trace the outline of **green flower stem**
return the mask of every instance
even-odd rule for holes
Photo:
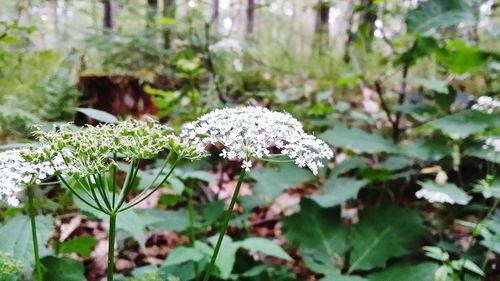
[[[229,222],[232,216],[233,210],[237,200],[241,186],[243,182],[245,175],[245,169],[242,169],[239,176],[237,184],[235,189],[229,206],[226,213],[222,228],[221,228],[217,242],[215,246],[213,254],[210,262],[204,276],[203,281],[208,281],[210,277],[222,243],[225,234],[229,224]]]
[[[188,198],[188,205],[189,223],[190,241],[190,245],[193,247],[196,239],[195,224],[195,214],[193,202],[193,189],[189,187],[186,190],[186,191]],[[196,278],[198,278],[198,267],[197,262],[193,263],[193,267],[194,273]]]
[[[38,244],[36,225],[35,211],[34,202],[34,197],[33,190],[31,185],[27,185],[28,205],[28,211],[31,224],[32,238],[34,255],[35,263],[35,280],[38,281],[42,281],[43,279],[41,268],[39,253]]]
[[[110,214],[109,215],[109,224],[108,245],[108,255],[107,276],[107,281],[113,281],[114,269],[114,248],[115,244],[116,228],[116,220],[117,214],[113,213],[112,213]]]

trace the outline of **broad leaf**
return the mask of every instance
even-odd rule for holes
[[[448,94],[449,93],[448,86],[448,82],[444,80],[426,79],[414,79],[413,81],[417,84],[422,86],[428,90],[434,91],[438,93],[444,94]]]
[[[62,242],[59,246],[59,252],[65,254],[76,253],[83,257],[89,257],[92,250],[95,245],[96,245],[97,241],[94,237],[86,235],[84,236],[80,236],[67,241]]]
[[[31,227],[30,221],[28,216],[19,214],[10,220],[0,228],[0,251],[10,253],[16,259],[20,261],[24,264],[26,270],[28,270],[34,265],[33,256],[33,247]],[[54,221],[52,217],[48,216],[36,216],[36,221],[37,225],[36,229],[37,233],[39,249],[44,249],[46,244],[52,235],[54,228]]]
[[[44,280],[57,281],[83,281],[87,280],[84,274],[85,273],[83,265],[80,261],[75,260],[67,258],[60,258],[52,256],[46,256],[41,261],[44,267],[45,267]]]
[[[368,281],[368,280],[362,277],[356,276],[343,275],[339,273],[332,273],[334,274],[330,274],[319,280],[322,281]]]
[[[342,256],[348,248],[346,242],[348,229],[340,224],[340,214],[338,209],[332,208],[325,209],[308,199],[301,200],[301,208],[300,212],[283,219],[283,223],[284,235],[291,244],[298,246],[300,251],[303,256],[308,258],[315,267],[310,269],[316,272],[326,273],[334,271],[337,266],[334,257],[337,255]]]
[[[382,208],[366,209],[360,213],[360,223],[352,227],[351,235],[349,241],[352,248],[349,272],[357,270],[367,270],[384,266],[389,258],[403,255],[409,252],[409,249],[418,245],[418,241],[425,233],[425,229],[422,219],[417,211],[408,209],[400,208],[392,205],[388,205]]]
[[[404,146],[400,148],[401,154],[421,161],[436,161],[441,159],[446,156],[451,154],[451,148],[444,143],[437,140],[424,140],[422,139]]]
[[[489,115],[475,110],[463,110],[448,116],[429,122],[430,125],[437,129],[441,130],[452,138],[456,139],[468,137],[472,134],[483,131],[487,128],[497,126],[500,120],[498,116]]]
[[[229,278],[234,266],[236,258],[236,253],[238,249],[238,245],[234,243],[230,237],[226,235],[223,238],[220,250],[218,256],[215,263],[220,272],[220,276],[223,280]],[[216,241],[218,235],[210,238],[209,240],[211,244],[215,247]]]
[[[319,137],[335,147],[341,147],[359,153],[366,153],[395,152],[396,148],[392,142],[378,134],[371,134],[357,128],[349,128],[341,124],[337,124],[334,128],[327,131],[320,135]]]
[[[452,183],[447,183],[440,185],[436,184],[433,180],[429,180],[425,181],[422,181],[418,183],[424,189],[429,191],[433,191],[446,194],[450,198],[457,204],[461,205],[465,205],[471,200],[471,196],[470,196],[464,191]]]
[[[267,239],[254,237],[252,238],[248,238],[238,243],[239,246],[250,251],[260,252],[268,256],[272,256],[286,260],[292,261],[292,258],[278,245],[274,242]]]
[[[153,208],[142,211],[138,211],[139,216],[141,220],[145,226],[154,230],[171,231],[183,231],[187,229],[189,225],[188,212],[186,209],[173,210],[165,211]]]
[[[198,250],[194,248],[184,247],[185,246],[180,246],[171,251],[168,255],[167,258],[163,264],[163,266],[169,266],[176,265],[188,262],[189,261],[198,261],[202,259],[203,258],[203,254]]]
[[[383,271],[369,275],[368,278],[369,281],[427,281],[435,281],[434,276],[434,272],[438,269],[438,265],[434,263],[422,263],[415,265],[395,265],[388,268]]]
[[[309,196],[309,198],[316,202],[319,205],[324,208],[332,207],[337,206],[350,199],[356,198],[358,193],[360,189],[366,185],[369,182],[365,180],[359,180],[352,178],[340,178],[332,177],[326,181],[322,190],[322,194]]]
[[[265,200],[269,202],[281,194],[285,189],[296,187],[300,185],[300,183],[307,181],[313,178],[312,173],[307,170],[299,168],[294,165],[288,164],[279,165],[275,168],[259,168],[249,172],[249,176],[256,181],[253,187],[254,191],[260,196],[264,197]]]
[[[107,112],[91,108],[77,108],[77,111],[82,113],[91,118],[104,123],[115,123],[119,120],[115,116]]]
[[[460,23],[470,23],[475,21],[474,11],[466,0],[429,0],[425,1],[420,1],[417,8],[408,12],[406,18],[407,29],[409,33],[424,32],[434,28],[438,29],[440,28],[444,28],[456,25]]]

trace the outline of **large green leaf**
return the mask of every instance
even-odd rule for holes
[[[327,131],[320,135],[319,137],[334,146],[351,150],[357,153],[369,153],[392,152],[396,152],[396,147],[391,141],[376,133],[372,134],[369,133],[357,128],[349,128],[341,124],[337,124],[334,128]]]
[[[286,260],[292,261],[292,258],[278,245],[274,242],[270,240],[258,237],[251,237],[253,238],[248,238],[238,243],[239,246],[250,251],[260,252],[268,256],[272,256]]]
[[[429,122],[431,126],[442,131],[451,137],[456,139],[468,137],[471,134],[483,131],[488,128],[498,126],[500,121],[500,117],[483,113],[475,110],[463,110],[448,116]]]
[[[422,161],[436,161],[441,159],[446,156],[451,154],[451,148],[444,143],[437,140],[427,139],[422,139],[415,142],[402,146],[400,150],[403,155]]]
[[[256,169],[249,172],[249,176],[256,181],[253,187],[254,191],[265,200],[269,202],[282,193],[285,189],[296,187],[301,183],[309,180],[313,178],[312,173],[305,169],[299,168],[291,164],[281,164],[283,165],[278,165],[274,168],[265,167]]]
[[[460,23],[469,23],[475,21],[474,11],[466,0],[429,0],[425,1],[420,1],[417,8],[408,12],[406,19],[407,29],[409,33],[424,32],[434,28],[444,28],[456,25]]]
[[[369,281],[427,281],[434,281],[434,272],[438,269],[438,264],[426,262],[415,265],[398,265],[392,266],[383,271],[369,275],[368,278]]]
[[[44,280],[57,281],[83,281],[87,280],[84,274],[84,269],[83,264],[79,261],[67,258],[60,258],[52,256],[46,256],[41,261],[44,267],[45,267]]]
[[[446,195],[455,203],[453,204],[465,205],[473,198],[453,183],[447,183],[439,185],[434,182],[435,181],[429,180],[419,182],[419,185],[422,186],[422,189],[433,192],[438,192]]]
[[[76,253],[82,256],[83,257],[89,257],[91,252],[97,241],[94,237],[87,235],[83,236],[77,237],[67,241],[62,242],[59,246],[59,252],[64,254],[64,253],[68,254],[69,253]]]
[[[386,262],[389,258],[403,255],[409,252],[408,249],[417,246],[420,239],[425,233],[425,229],[422,219],[417,211],[398,207],[391,205],[378,208],[366,209],[360,213],[360,223],[352,227],[351,235],[349,241],[352,248],[349,272],[357,270],[367,270],[385,266]]]
[[[141,220],[145,226],[154,230],[158,230],[179,231],[177,232],[183,231],[187,229],[189,225],[188,211],[185,209],[172,210],[166,211],[154,208],[145,210],[141,211],[137,211]]]
[[[303,199],[300,206],[301,208],[300,212],[283,219],[283,228],[284,234],[288,241],[293,245],[298,246],[300,251],[304,258],[308,260],[309,264],[314,265],[313,271],[324,273],[333,273],[337,265],[335,260],[335,256],[341,256],[349,248],[346,242],[347,236],[347,228],[342,226],[340,222],[340,214],[338,208],[322,208],[311,200]]]
[[[330,274],[319,280],[322,281],[366,281],[368,280],[362,277],[356,276],[343,275],[339,273],[332,273],[334,274]]]
[[[369,182],[365,180],[358,180],[353,178],[331,177],[326,181],[322,190],[322,194],[309,196],[314,201],[319,205],[324,208],[337,206],[350,199],[356,198],[358,193],[360,189],[366,185]]]
[[[24,215],[19,214],[10,220],[0,228],[0,251],[10,253],[16,259],[20,261],[24,264],[26,270],[28,270],[34,265],[33,254],[33,247],[31,227],[29,217]],[[44,249],[46,244],[52,235],[54,228],[54,221],[52,217],[48,216],[36,216],[38,244],[39,249]]]
[[[169,266],[176,265],[188,262],[189,261],[198,261],[202,259],[203,255],[198,249],[181,246],[176,248],[170,252],[167,258],[163,264],[163,266]]]

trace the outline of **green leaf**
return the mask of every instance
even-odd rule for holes
[[[352,227],[350,239],[350,245],[352,248],[349,272],[357,270],[367,270],[385,266],[386,262],[389,258],[403,255],[409,252],[408,249],[417,246],[419,240],[425,233],[425,228],[418,212],[414,210],[400,208],[392,205],[388,205],[381,208],[366,209],[360,213],[360,223]]]
[[[277,168],[267,168],[269,167],[258,168],[249,172],[248,175],[256,181],[253,187],[255,193],[256,193],[263,197],[266,201],[270,202],[284,191],[289,188],[297,187],[300,183],[305,182],[313,178],[312,173],[307,170],[299,168],[297,166],[290,164],[282,164],[275,167]]]
[[[431,126],[442,131],[454,139],[465,138],[471,135],[471,134],[483,131],[487,128],[497,126],[500,120],[498,117],[484,113],[474,110],[463,110],[458,112],[436,120],[429,122]]]
[[[235,263],[236,257],[236,253],[238,249],[238,245],[232,241],[231,237],[225,235],[223,238],[220,250],[219,251],[218,257],[215,263],[220,272],[220,277],[223,279],[228,279],[233,269]],[[209,238],[210,243],[215,246],[218,235]]]
[[[18,214],[1,227],[0,228],[0,251],[12,254],[13,257],[23,263],[25,267],[25,270],[29,270],[34,266],[33,255],[33,247],[31,227],[29,217],[24,215]],[[54,228],[54,219],[50,216],[36,216],[38,244],[39,249],[45,249],[45,245],[52,235]]]
[[[160,25],[171,25],[175,23],[176,23],[176,19],[174,18],[162,17],[157,20],[157,24]]]
[[[449,93],[448,86],[448,82],[444,80],[428,79],[414,79],[413,81],[418,85],[422,86],[428,90],[434,91],[438,93],[444,94],[448,94]]]
[[[118,118],[113,115],[107,112],[91,108],[77,108],[76,110],[95,120],[106,123],[114,123],[118,122]]]
[[[365,168],[366,166],[366,162],[364,158],[360,157],[355,157],[345,160],[338,164],[332,169],[330,177],[336,177],[342,174],[357,168]]]
[[[179,175],[180,178],[184,180],[189,178],[201,180],[211,184],[216,182],[216,178],[215,178],[214,174],[210,173],[206,171],[187,171],[189,172],[185,172]]]
[[[47,256],[40,260],[45,268],[44,280],[57,281],[83,281],[87,280],[84,274],[84,268],[81,262],[79,261],[67,258],[60,258],[52,256]]]
[[[403,155],[422,161],[436,161],[441,159],[451,154],[451,148],[444,143],[437,140],[427,139],[421,139],[414,142],[401,147],[400,151]]]
[[[365,180],[359,180],[352,178],[343,178],[331,177],[326,181],[322,190],[322,194],[317,195],[313,195],[309,197],[311,199],[319,205],[324,208],[332,207],[337,206],[350,199],[357,198],[358,193],[360,189],[366,185],[369,182]]]
[[[333,257],[337,255],[342,256],[349,247],[346,243],[347,235],[347,228],[343,227],[340,222],[340,214],[338,208],[322,208],[311,200],[303,199],[300,205],[301,211],[291,216],[283,218],[283,232],[288,241],[293,245],[298,246],[301,254],[311,260],[316,266],[312,271],[324,273],[333,271],[337,266]]]
[[[348,149],[358,153],[366,153],[395,152],[396,148],[392,142],[378,134],[371,134],[357,128],[349,128],[341,124],[337,124],[334,128],[327,131],[320,135],[319,137],[334,146]]]
[[[408,12],[406,16],[406,23],[408,32],[411,33],[425,32],[431,29],[438,29],[445,28],[463,23],[471,23],[475,21],[474,11],[466,0],[428,0],[419,2],[418,7],[415,9]]]
[[[500,158],[497,153],[493,148],[489,147],[484,147],[483,144],[478,144],[480,145],[476,145],[466,148],[464,152],[463,151],[463,155],[468,156],[469,156],[481,159],[494,163],[500,164]]]
[[[139,212],[139,216],[145,226],[150,227],[155,230],[171,231],[175,231],[179,232],[183,231],[187,229],[189,225],[188,212],[186,209],[172,210],[166,211],[153,208]]]
[[[83,257],[89,257],[91,252],[97,241],[94,237],[86,235],[84,236],[80,236],[67,241],[62,242],[59,246],[59,252],[65,254],[76,253]]]
[[[167,257],[167,258],[163,264],[163,266],[169,266],[176,265],[188,262],[189,261],[198,261],[202,259],[203,255],[198,249],[181,246],[180,246],[171,251]]]
[[[403,281],[434,281],[434,272],[438,269],[438,265],[434,263],[421,263],[414,265],[395,265],[390,267],[383,271],[369,275],[368,278],[369,281]]]
[[[319,280],[322,281],[368,281],[367,279],[357,276],[341,275],[343,274],[338,273],[334,273],[326,276]]]
[[[268,256],[272,256],[283,259],[288,261],[292,261],[292,258],[282,248],[272,241],[263,238],[251,237],[253,238],[248,238],[238,243],[238,247],[239,246],[250,251],[260,252]]]
[[[434,191],[444,193],[450,197],[456,204],[462,205],[466,205],[470,201],[472,197],[467,194],[466,192],[459,188],[453,183],[447,183],[439,185],[435,183],[435,182],[431,180],[421,181],[420,180],[419,185],[424,189],[430,191]]]
[[[206,204],[201,210],[203,218],[208,224],[212,224],[216,222],[222,215],[224,212],[224,206],[225,208],[224,200],[215,200],[217,201],[212,201]]]

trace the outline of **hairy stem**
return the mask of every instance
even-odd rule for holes
[[[245,169],[242,169],[239,176],[237,184],[232,197],[224,219],[223,225],[220,231],[218,239],[216,244],[214,250],[212,257],[204,276],[203,281],[208,281],[210,277],[216,260],[225,234],[229,224],[230,219],[231,219],[234,207],[236,203],[241,186],[245,176]]]
[[[34,203],[34,197],[33,190],[31,185],[27,185],[28,205],[28,211],[31,224],[32,239],[35,263],[35,272],[34,276],[36,281],[42,281],[43,279],[41,268],[39,253],[36,226],[35,210]]]

